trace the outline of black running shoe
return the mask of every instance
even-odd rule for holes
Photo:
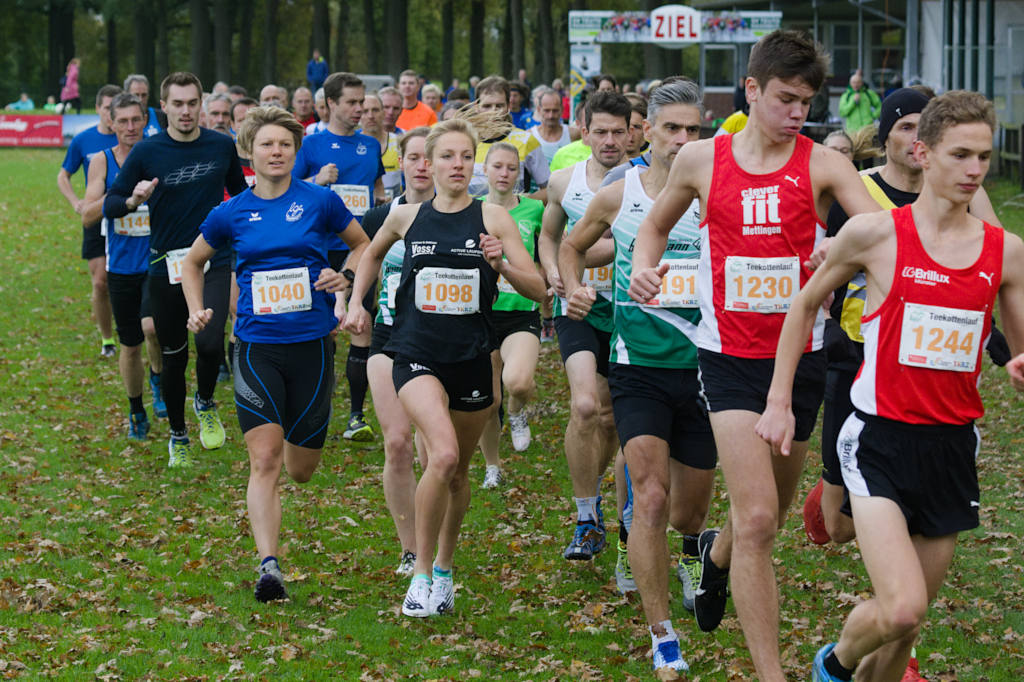
[[[698,540],[698,550],[701,561],[701,575],[699,584],[694,597],[694,612],[697,623],[701,630],[707,632],[715,630],[719,625],[723,617],[728,596],[728,571],[717,568],[711,560],[710,553],[714,540],[719,536],[719,531],[709,529],[702,532]]]
[[[272,559],[261,564],[258,570],[259,578],[254,591],[254,595],[257,601],[264,602],[287,599],[283,575],[276,560]]]

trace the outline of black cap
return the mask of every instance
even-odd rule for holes
[[[901,88],[893,92],[883,100],[878,124],[878,137],[880,144],[884,146],[889,133],[892,128],[899,119],[910,114],[922,112],[929,100],[926,95],[912,88]]]

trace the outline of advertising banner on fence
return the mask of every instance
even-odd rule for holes
[[[22,115],[0,114],[0,146],[51,147],[60,147],[62,143],[62,117],[58,115]]]
[[[653,43],[668,47],[677,47],[685,44],[755,42],[768,33],[781,27],[782,11],[703,12],[681,5],[664,5],[649,13],[636,11],[624,12],[570,11],[569,43]]]

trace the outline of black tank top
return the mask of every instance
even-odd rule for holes
[[[453,214],[435,211],[432,200],[422,203],[404,238],[406,248],[401,278],[396,297],[396,321],[386,351],[412,358],[447,363],[469,360],[490,352],[497,345],[491,320],[491,307],[497,293],[497,274],[484,258],[479,243],[479,235],[486,232],[482,216],[483,202],[473,201],[464,209]]]

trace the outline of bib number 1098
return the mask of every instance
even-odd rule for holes
[[[480,273],[478,269],[459,269],[428,267],[420,270],[416,275],[415,305],[421,312],[455,315],[467,315],[479,312]]]

